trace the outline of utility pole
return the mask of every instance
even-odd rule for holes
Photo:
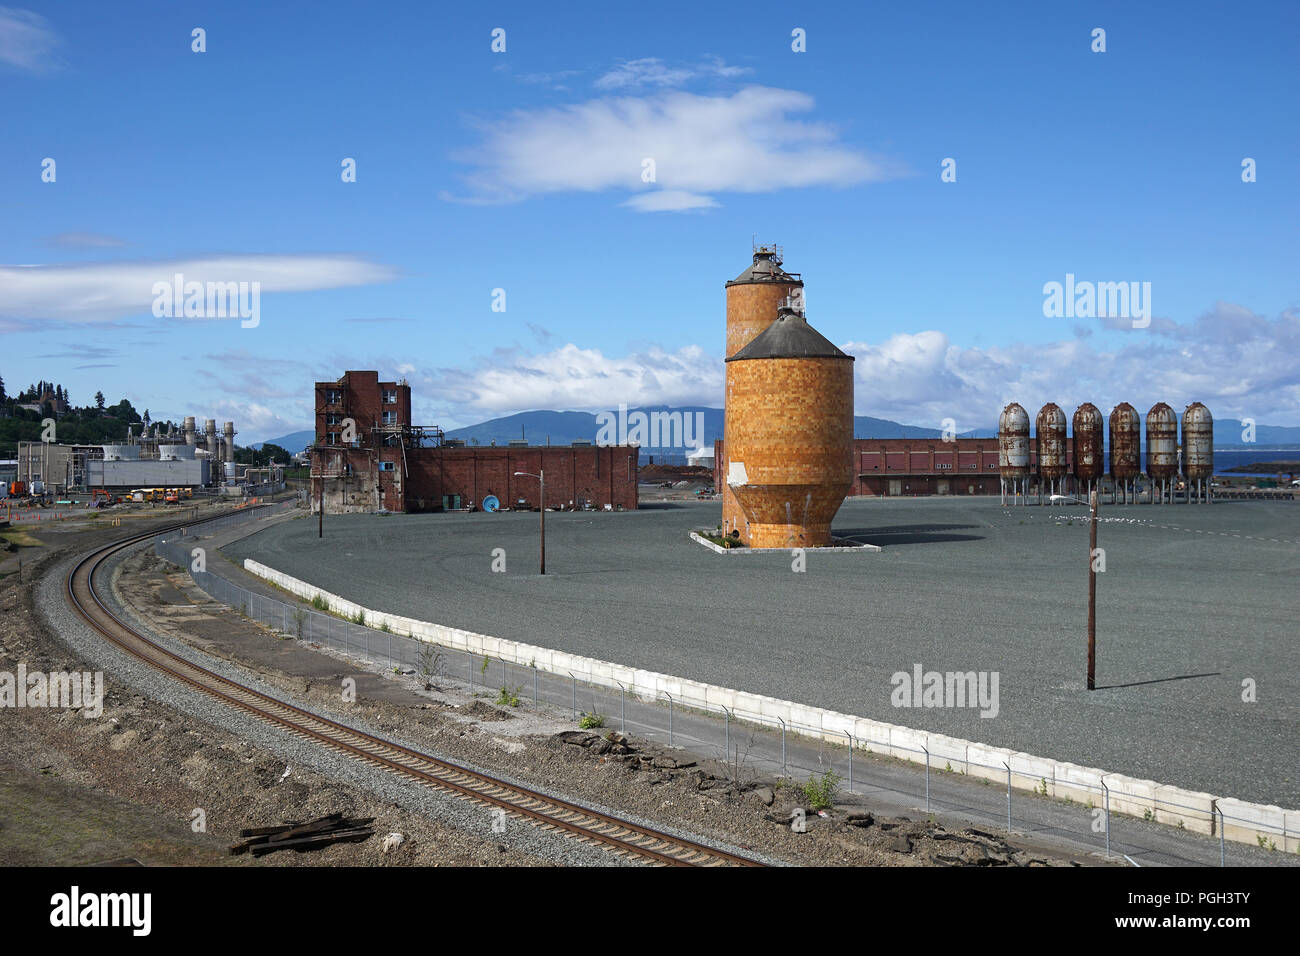
[[[1096,563],[1098,491],[1093,489],[1090,495],[1090,513],[1089,556],[1088,560],[1089,572],[1088,642],[1087,681],[1087,689],[1095,690],[1096,626]]]

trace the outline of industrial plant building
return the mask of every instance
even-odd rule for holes
[[[180,433],[144,424],[138,436],[129,429],[127,443],[104,445],[63,445],[50,442],[18,442],[17,479],[34,491],[59,495],[100,490],[116,493],[144,488],[211,488],[225,494],[242,494],[249,478],[234,461],[234,423],[227,421],[219,433],[215,419],[206,419],[204,433],[197,432],[195,417],[187,417]],[[260,481],[265,475],[256,475],[261,485],[282,483],[282,475],[271,474],[270,481]]]
[[[313,511],[323,506],[326,513],[367,512],[417,512],[492,508],[526,509],[631,510],[638,507],[639,448],[628,445],[597,446],[585,441],[562,446],[535,446],[521,440],[502,446],[473,446],[447,439],[440,427],[411,425],[411,389],[405,381],[380,382],[377,371],[347,371],[336,381],[315,383],[316,440],[310,448]],[[537,475],[545,473],[545,502],[541,502]]]

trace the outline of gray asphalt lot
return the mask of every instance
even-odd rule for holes
[[[1212,506],[1102,507],[1098,543],[1107,553],[1098,588],[1098,691],[1086,692],[1087,510],[1078,506],[1004,508],[996,499],[849,500],[835,521],[835,532],[884,546],[883,553],[808,554],[806,573],[792,573],[789,553],[722,557],[687,539],[687,530],[718,522],[718,502],[673,504],[614,514],[547,514],[547,576],[537,574],[537,514],[327,516],[325,539],[317,540],[315,520],[298,520],[267,529],[226,549],[234,558],[250,557],[373,608],[806,703],[1177,785],[1291,807],[1300,806],[1300,670],[1296,643],[1300,557],[1300,510],[1291,502],[1223,502]],[[918,665],[927,670],[997,672],[999,681],[998,716],[983,719],[974,708],[891,706],[892,675]],[[507,572],[492,572],[494,548],[505,549]],[[1241,700],[1245,679],[1257,682],[1257,701]]]

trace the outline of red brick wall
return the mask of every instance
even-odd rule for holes
[[[950,443],[937,439],[855,439],[854,444],[854,461],[855,477],[850,496],[882,496],[891,494],[889,478],[901,480],[897,493],[905,495],[932,494],[941,492],[940,482],[948,481],[948,494],[968,494],[973,484],[976,494],[990,494],[999,492],[998,447],[997,438],[979,439],[959,438]],[[943,469],[939,465],[953,465]]]
[[[407,483],[407,510],[435,510],[441,507],[443,496],[461,495],[463,507],[480,507],[485,496],[496,495],[502,507],[513,508],[522,497],[529,508],[539,505],[539,483],[535,478],[514,476],[516,471],[534,474],[546,470],[546,507],[567,507],[583,497],[595,507],[603,509],[606,504],[632,511],[638,507],[637,471],[639,450],[628,446],[552,447],[519,448],[468,446],[406,450],[411,473]]]

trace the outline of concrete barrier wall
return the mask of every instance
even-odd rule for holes
[[[924,765],[928,749],[931,771],[960,773],[1006,785],[1009,767],[1012,787],[1098,808],[1105,807],[1107,788],[1111,812],[1153,820],[1205,834],[1218,834],[1218,810],[1223,812],[1225,838],[1249,844],[1274,843],[1279,851],[1296,852],[1300,845],[1300,812],[1214,796],[1095,769],[779,699],[662,674],[369,609],[247,558],[244,569],[309,602],[319,597],[333,613],[353,619],[364,613],[364,624],[450,648],[564,676],[570,674],[587,683],[615,689],[621,684],[627,692],[646,700],[661,700],[670,694],[676,704],[718,714],[725,708],[733,717],[779,729],[782,721],[793,734],[847,745],[851,733],[857,748]]]

